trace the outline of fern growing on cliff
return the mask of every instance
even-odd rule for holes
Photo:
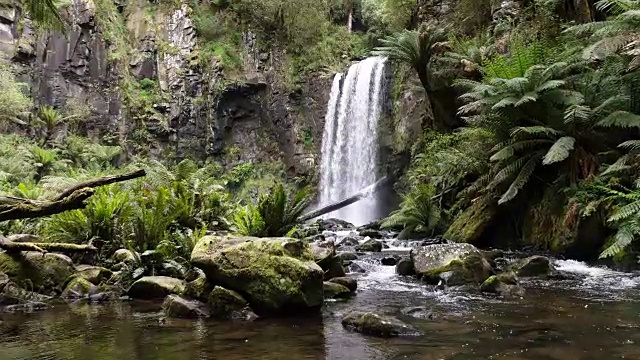
[[[385,228],[402,228],[403,232],[410,234],[415,232],[419,233],[432,235],[440,224],[442,214],[434,199],[435,195],[435,190],[432,186],[424,184],[420,184],[402,197],[402,201],[399,209],[393,212],[383,221],[382,226]]]

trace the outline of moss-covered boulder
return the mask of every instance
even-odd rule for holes
[[[132,298],[143,299],[162,299],[169,295],[174,294],[181,295],[185,293],[186,287],[186,282],[182,280],[163,276],[148,276],[140,279],[133,283],[126,294]]]
[[[517,262],[514,267],[518,276],[523,277],[542,277],[544,278],[553,276],[557,271],[550,262],[548,258],[543,256],[532,256],[525,259],[523,259]]]
[[[266,238],[206,236],[198,242],[192,253],[191,260],[193,265],[203,270],[210,281],[240,293],[259,314],[288,313],[320,308],[323,301],[323,270],[315,262],[308,244],[296,239],[286,238]]]
[[[474,203],[455,218],[449,227],[444,236],[447,239],[452,240],[457,242],[472,243],[482,236],[482,235],[496,213],[497,207],[493,202],[480,200]]]
[[[323,286],[324,294],[325,299],[329,299],[346,298],[351,297],[352,293],[348,288],[342,285],[336,283],[330,282],[324,282]]]
[[[339,284],[348,288],[351,292],[355,292],[357,289],[357,280],[352,277],[335,277],[337,278],[333,278],[328,282]]]
[[[374,239],[370,239],[361,244],[356,246],[356,250],[358,251],[367,252],[381,252],[383,247],[382,242],[379,241]]]
[[[76,273],[75,275],[88,281],[95,285],[98,285],[104,282],[109,280],[113,274],[112,271],[106,268],[98,266],[86,265],[79,265],[75,267]]]
[[[490,277],[482,283],[480,288],[481,292],[498,294],[502,296],[520,296],[524,295],[524,290],[519,284],[518,278],[514,272],[507,272],[496,275]]]
[[[78,299],[87,297],[94,294],[98,293],[98,288],[92,283],[86,279],[81,277],[76,277],[69,281],[66,286],[64,290],[61,295],[62,298],[69,299]]]
[[[49,292],[53,290],[61,291],[63,286],[68,278],[75,272],[72,261],[68,256],[52,253],[28,252],[22,252],[16,254],[0,253],[0,271],[8,275],[10,279],[17,283],[20,287],[32,289],[37,292]]]
[[[473,245],[462,243],[453,243],[451,244],[438,244],[430,245],[418,248],[412,255],[414,263],[414,268],[417,275],[430,283],[437,284],[442,281],[446,284],[452,286],[477,283],[481,283],[494,273],[489,263]]]
[[[209,295],[208,301],[211,311],[211,316],[215,318],[222,319],[248,320],[255,319],[256,316],[250,308],[248,303],[241,295],[234,291],[226,289],[216,285]]]
[[[183,318],[205,318],[209,317],[209,310],[205,304],[196,300],[188,300],[176,295],[168,295],[165,299],[162,306],[165,313],[168,317]]]
[[[415,275],[415,269],[413,259],[409,258],[402,258],[396,265],[395,272],[399,275],[404,276],[408,276]]]
[[[391,317],[378,315],[373,313],[354,311],[344,316],[342,320],[342,324],[346,329],[364,334],[382,337],[394,337],[404,335],[414,335],[418,333],[415,329],[397,319]]]

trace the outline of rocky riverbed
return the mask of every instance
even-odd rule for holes
[[[233,359],[280,359],[287,357],[310,359],[575,359],[638,358],[640,354],[637,313],[640,306],[640,277],[572,261],[533,257],[523,261],[515,254],[481,251],[467,245],[447,244],[441,240],[399,241],[388,233],[356,231],[338,228],[316,234],[310,245],[294,240],[275,239],[250,245],[259,247],[261,256],[247,254],[246,241],[235,240],[221,252],[215,236],[201,244],[199,262],[206,278],[216,278],[215,285],[199,276],[170,277],[142,274],[125,292],[130,300],[121,300],[112,288],[108,295],[96,291],[105,288],[99,278],[119,271],[75,265],[75,275],[64,286],[66,302],[45,299],[7,306],[0,316],[1,359],[53,358],[82,359],[92,353],[93,358],[170,359],[224,358]],[[233,268],[244,261],[259,267],[262,255],[273,261],[267,268],[277,272],[294,265],[296,276],[278,276],[273,285],[265,270],[258,277],[249,271],[249,266]],[[264,296],[267,292],[256,284],[273,286],[281,296]],[[16,278],[7,275],[4,288],[19,289]],[[135,260],[120,252],[124,262]],[[420,276],[397,274],[407,270]],[[245,281],[235,284],[241,274]],[[223,260],[210,261],[221,255]],[[49,310],[37,311],[46,305]]]

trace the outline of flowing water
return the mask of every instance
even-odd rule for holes
[[[565,359],[569,360],[640,359],[640,277],[571,261],[554,261],[558,268],[576,275],[575,279],[568,281],[525,281],[526,295],[521,299],[504,300],[461,289],[438,290],[411,279],[395,275],[393,266],[380,266],[379,258],[396,253],[406,253],[406,248],[396,247],[356,262],[368,272],[357,275],[359,286],[357,295],[349,300],[327,302],[321,315],[280,319],[263,319],[250,323],[218,322],[210,320],[165,319],[155,303],[114,303],[105,306],[75,305],[59,305],[49,310],[31,314],[0,314],[0,359],[170,359],[175,360],[198,359],[416,359],[426,360],[446,359],[455,360],[482,359]],[[354,309],[395,316],[420,330],[424,335],[384,339],[370,337],[344,330],[340,322],[342,314]],[[425,308],[409,316],[402,315],[407,306]]]
[[[351,66],[346,74],[339,73],[335,76],[327,109],[322,145],[322,152],[320,188],[320,205],[327,205],[353,195],[377,180],[376,167],[378,156],[378,126],[384,95],[384,81],[385,59],[381,57],[371,57]],[[340,218],[358,225],[362,225],[378,218],[378,205],[374,195],[367,199],[336,211],[326,216]]]

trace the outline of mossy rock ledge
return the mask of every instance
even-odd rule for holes
[[[318,310],[323,304],[323,271],[315,262],[309,245],[299,240],[290,238],[262,238],[227,236],[206,236],[198,242],[191,255],[191,263],[204,271],[209,281],[234,291],[241,295],[259,315],[289,314],[297,312],[307,312],[311,309]]]
[[[424,246],[417,249],[412,255],[416,275],[429,283],[437,284],[441,281],[450,286],[455,286],[469,284],[479,284],[483,282],[493,274],[493,270],[490,264],[483,256],[480,251],[471,244],[461,243],[453,243],[451,244],[439,244]]]

